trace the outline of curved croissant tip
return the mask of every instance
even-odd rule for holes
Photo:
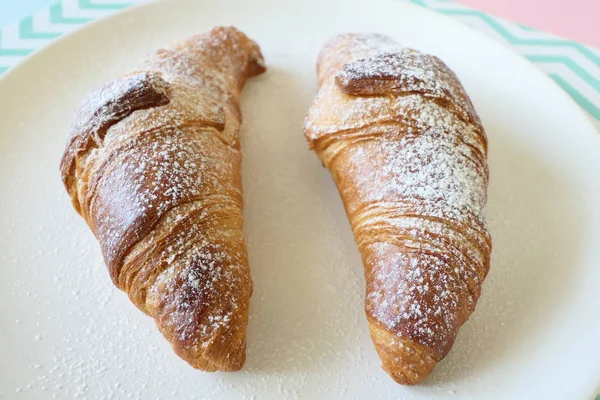
[[[382,367],[397,383],[405,385],[414,385],[422,382],[431,374],[437,363],[432,349],[406,338],[405,339],[371,324],[371,335],[377,352],[382,362]]]
[[[263,55],[258,44],[237,28],[233,26],[215,26],[209,31],[209,35],[225,40],[227,38],[237,41],[245,47],[249,53],[248,62],[246,73],[251,77],[264,73],[267,69]]]
[[[222,336],[214,336],[198,348],[195,354],[183,358],[194,368],[210,372],[219,371],[231,372],[241,370],[245,363],[246,357],[246,341],[244,332],[238,332],[238,335],[226,335],[222,333]],[[227,340],[224,336],[228,336]]]
[[[246,339],[244,330],[240,329],[235,332],[225,332],[220,330],[211,336],[203,339],[199,342],[190,339],[184,340],[177,336],[173,336],[165,335],[170,342],[175,353],[181,358],[194,368],[208,372],[223,371],[227,372],[238,371],[242,369],[245,363],[246,357]]]
[[[204,352],[198,359],[188,361],[194,368],[209,372],[221,371],[228,372],[232,372],[241,370],[245,363],[246,355],[246,346],[245,343],[243,345],[231,352],[224,352],[213,354],[209,351]]]

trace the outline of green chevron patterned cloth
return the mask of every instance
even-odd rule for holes
[[[587,112],[600,129],[600,53],[596,49],[515,23],[500,19],[458,4],[450,0],[405,0],[460,20],[472,27],[508,44],[542,69],[559,85]],[[0,30],[0,75],[32,53],[56,38],[90,21],[104,17],[136,3],[142,3],[148,0],[63,0]]]
[[[525,26],[488,15],[448,0],[409,0],[413,3],[430,9],[459,20],[475,29],[485,33],[498,40],[508,44],[515,50],[534,63],[544,71],[574,99],[592,118],[600,130],[600,52],[596,49]]]

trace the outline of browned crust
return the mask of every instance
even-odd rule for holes
[[[336,82],[344,93],[354,96],[392,96],[405,95],[416,92],[425,97],[432,98],[444,106],[449,107],[466,122],[479,125],[479,121],[462,87],[458,88],[459,96],[453,96],[451,92],[445,88],[435,91],[426,85],[424,80],[415,75],[405,75],[403,71],[418,67],[417,60],[431,64],[439,71],[444,71],[445,75],[440,73],[439,79],[450,77],[456,80],[454,74],[446,68],[443,62],[436,57],[407,49],[402,54],[397,52],[389,53],[378,53],[346,63],[341,70],[335,75]],[[361,76],[357,71],[365,70],[364,65],[369,65],[368,73]],[[395,67],[390,70],[382,67],[390,64]]]
[[[80,154],[89,152],[91,148],[101,146],[105,134],[112,125],[127,117],[137,110],[165,105],[170,101],[167,92],[168,85],[156,72],[144,71],[125,76],[96,89],[86,97],[75,114],[69,142],[61,160],[60,169],[62,180],[73,200],[74,207],[80,212],[77,196],[73,183],[75,160]]]

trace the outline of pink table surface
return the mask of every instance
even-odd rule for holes
[[[595,47],[600,49],[600,0],[457,0],[462,4],[481,10],[493,15],[517,22]]]

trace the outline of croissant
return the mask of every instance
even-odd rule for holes
[[[376,34],[347,34],[333,38],[320,53],[318,64],[319,91],[305,121],[304,129],[309,145],[332,175],[341,196],[364,266],[366,285],[365,309],[373,342],[382,362],[383,369],[399,384],[415,384],[424,380],[449,351],[460,327],[473,312],[490,264],[491,242],[484,214],[488,179],[487,142],[484,130],[465,91],[452,71],[436,57],[402,47],[388,37]]]
[[[136,306],[154,319],[158,328],[179,356],[196,368],[208,371],[237,371],[244,365],[249,301],[252,289],[246,246],[242,233],[242,197],[239,129],[241,121],[240,92],[248,78],[266,71],[259,46],[233,27],[216,27],[210,31],[153,52],[137,70],[95,90],[85,99],[75,115],[70,137],[60,165],[62,179],[75,208],[85,220],[98,240],[113,283],[125,292]]]

